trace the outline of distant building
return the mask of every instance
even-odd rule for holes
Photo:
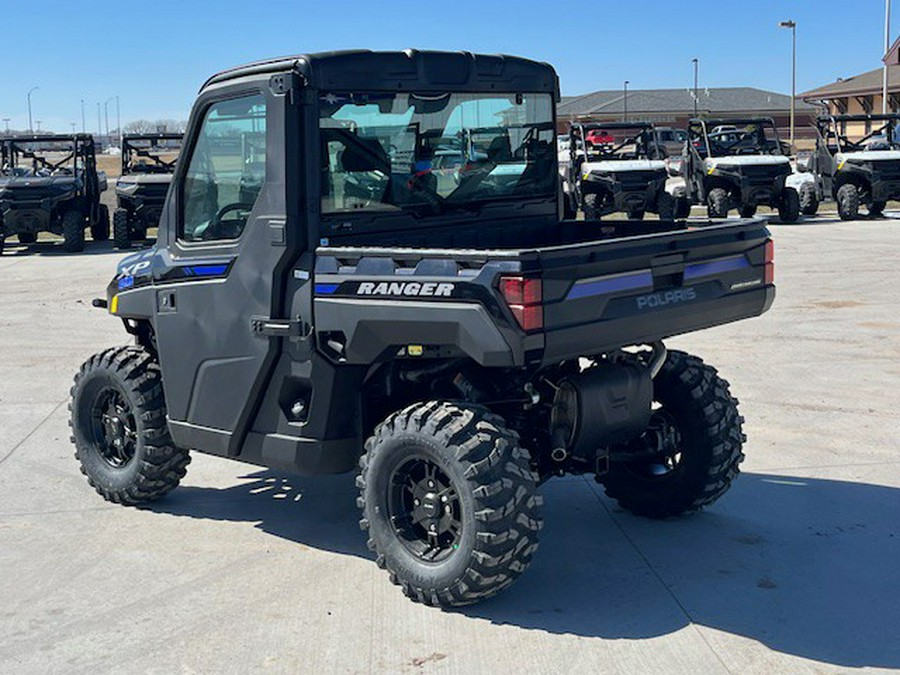
[[[729,87],[725,88],[702,88],[698,90],[696,108],[698,116],[713,117],[773,117],[783,139],[789,138],[791,96],[749,87]],[[650,90],[629,90],[627,96],[627,120],[651,121],[658,125],[685,128],[689,119],[696,115],[693,89],[654,89]],[[625,115],[625,95],[623,90],[598,91],[580,96],[564,96],[558,108],[558,119],[562,130],[571,122],[580,121],[605,122],[623,120]],[[796,129],[798,138],[812,137],[810,126],[818,112],[814,106],[798,100],[796,106]]]
[[[834,82],[800,94],[800,98],[807,102],[816,103],[827,108],[828,112],[835,115],[881,113],[883,97],[883,67],[838,80]],[[892,112],[900,112],[900,39],[897,39],[883,59],[888,66],[888,100],[887,111]],[[844,126],[843,132],[853,136],[863,136],[871,130],[871,125],[861,123]]]

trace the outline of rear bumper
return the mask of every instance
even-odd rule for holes
[[[745,291],[705,298],[709,291],[697,288],[698,300],[642,310],[639,314],[620,312],[630,302],[634,308],[638,299],[647,296],[633,296],[617,299],[618,307],[611,304],[600,313],[611,317],[594,322],[547,331],[545,335],[545,348],[542,361],[546,365],[578,357],[605,352],[626,346],[652,342],[670,337],[761,315],[771,307],[775,296],[775,285],[768,285]]]
[[[14,206],[3,205],[0,209],[0,217],[2,217],[2,226],[4,233],[8,235],[20,232],[36,232],[48,229],[51,223],[51,208],[43,208],[41,202],[18,203]]]

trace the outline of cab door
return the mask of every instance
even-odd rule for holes
[[[297,229],[289,227],[291,216],[286,194],[285,155],[294,113],[284,75],[267,78],[245,78],[208,88],[195,105],[184,151],[167,200],[165,264],[157,271],[155,328],[172,435],[176,443],[216,454],[237,455],[281,349],[282,330],[291,324],[282,319],[285,278],[301,247]]]

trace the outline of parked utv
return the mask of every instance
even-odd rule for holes
[[[109,216],[107,207],[100,203],[100,196],[107,186],[106,175],[97,170],[94,141],[90,134],[61,135],[44,134],[0,138],[0,253],[7,236],[16,235],[22,244],[35,243],[38,233],[46,231],[63,236],[65,251],[78,252],[84,249],[86,227],[90,227],[92,237],[96,242],[109,239]]]
[[[597,220],[612,213],[623,212],[631,219],[642,220],[647,210],[657,214],[661,220],[673,220],[677,214],[675,200],[666,190],[668,175],[665,162],[666,151],[652,124],[640,122],[618,122],[605,124],[574,124],[570,127],[568,160],[563,166],[563,196],[566,216],[573,218],[580,208],[586,220]]]
[[[540,482],[565,473],[594,475],[623,507],[647,517],[664,518],[710,505],[728,489],[742,459],[742,420],[726,381],[697,357],[664,348],[664,338],[762,314],[774,299],[772,242],[763,222],[735,221],[724,224],[559,221],[555,125],[558,78],[551,66],[514,57],[413,51],[399,52],[334,52],[268,61],[219,73],[205,84],[194,107],[154,247],[124,258],[100,305],[122,320],[135,344],[103,350],[83,363],[71,392],[71,424],[76,454],[90,483],[109,501],[138,505],[164,496],[184,477],[190,449],[304,475],[358,471],[360,522],[377,563],[412,600],[451,607],[481,600],[510,585],[531,564],[542,528]],[[437,149],[464,153],[463,161],[434,163]]]
[[[709,218],[727,218],[730,210],[737,209],[742,217],[752,217],[761,204],[778,210],[780,220],[784,222],[796,222],[800,214],[799,193],[784,183],[792,171],[786,149],[779,139],[772,118],[751,118],[747,119],[693,119],[689,123],[683,168],[688,199],[693,203],[707,205]]]
[[[816,213],[819,203],[826,199],[835,199],[841,220],[852,220],[858,217],[860,204],[865,205],[871,217],[881,217],[888,200],[900,199],[900,143],[898,139],[900,114],[880,115],[863,115],[820,116],[817,121],[817,144],[815,152],[806,163],[798,164],[799,170],[811,172],[813,180],[800,187],[803,212],[812,215]],[[862,130],[856,136],[857,140],[851,140],[850,136],[854,128]]]
[[[157,226],[181,147],[182,134],[157,133],[153,134],[127,134],[122,137],[121,152],[121,174],[116,183],[117,206],[113,219],[113,233],[114,243],[117,248],[129,248],[132,241],[146,239],[147,229]]]

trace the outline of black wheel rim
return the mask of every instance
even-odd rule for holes
[[[137,439],[136,424],[133,411],[127,397],[116,387],[106,387],[100,391],[94,399],[91,417],[91,429],[93,443],[102,459],[113,468],[122,468],[129,464],[135,456]]]
[[[437,464],[422,456],[415,456],[402,462],[391,475],[388,500],[389,519],[395,533],[406,549],[418,558],[427,562],[441,562],[458,550],[462,532],[462,515],[459,494],[451,479]]]
[[[652,413],[650,424],[641,438],[641,443],[643,447],[642,458],[627,462],[627,466],[631,472],[640,477],[651,480],[662,479],[679,471],[682,465],[683,457],[683,436],[672,414],[657,404]]]

